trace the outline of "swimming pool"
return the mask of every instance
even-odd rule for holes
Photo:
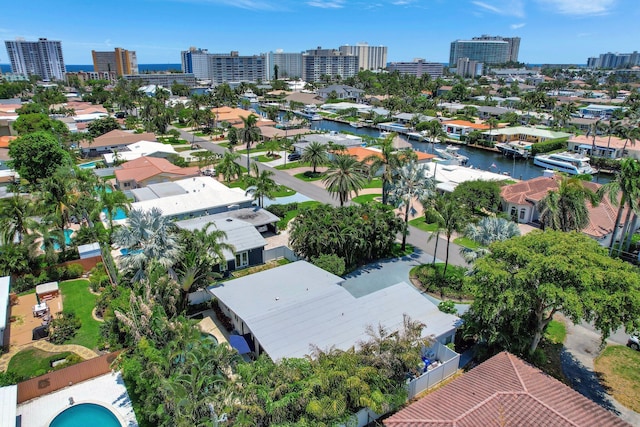
[[[77,404],[63,411],[54,418],[49,427],[79,427],[83,426],[100,427],[122,427],[122,425],[114,413],[105,407],[97,404],[86,403]]]
[[[70,229],[65,229],[64,232],[65,244],[66,246],[70,246],[72,242],[71,240],[71,236],[74,232],[74,230]],[[54,243],[54,249],[55,251],[59,251],[61,249],[59,244],[58,243]],[[46,249],[45,248],[44,243],[41,247],[42,250]]]
[[[82,169],[94,169],[98,163],[103,163],[100,161],[91,161],[93,162],[82,163],[84,164],[79,164],[78,167]]]
[[[121,208],[117,208],[115,214],[112,219],[115,220],[122,220],[127,219],[127,215],[125,211]],[[108,219],[108,212],[106,208],[101,211],[105,214],[105,215]]]

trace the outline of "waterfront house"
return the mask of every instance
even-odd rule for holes
[[[620,110],[624,111],[626,108],[619,106],[609,105],[591,104],[581,108],[579,110],[580,115],[584,118],[595,118],[610,119],[613,115],[616,110]]]
[[[317,94],[324,100],[335,98],[341,100],[350,100],[356,102],[360,102],[363,95],[365,91],[360,89],[345,85],[334,84],[328,86],[324,88],[318,89]]]
[[[569,138],[568,143],[568,149],[577,152],[582,153],[588,156],[603,157],[613,159],[620,159],[624,157],[634,158],[640,160],[640,147],[630,144],[627,140],[615,136],[603,135],[599,135],[595,137],[583,135],[577,135]]]
[[[442,123],[442,129],[446,134],[448,138],[459,140],[467,136],[471,132],[476,130],[480,131],[484,131],[490,129],[490,125],[476,123],[464,120],[450,120]]]
[[[122,190],[129,190],[145,186],[152,184],[199,176],[201,171],[197,166],[181,168],[162,158],[149,157],[145,156],[122,164],[120,168],[115,170],[116,186]]]
[[[507,352],[501,352],[447,384],[405,407],[384,421],[385,427],[501,426],[562,426],[585,427],[589,426],[612,427],[630,426],[623,420],[559,381],[514,355]]]
[[[80,142],[80,150],[83,157],[96,157],[101,156],[106,153],[112,153],[115,151],[120,151],[125,150],[126,146],[141,141],[157,141],[155,133],[135,133],[132,131],[127,131],[116,129],[91,140],[85,140]]]
[[[537,143],[554,139],[568,138],[573,135],[565,132],[553,131],[549,129],[525,126],[514,126],[516,127],[495,128],[490,131],[486,131],[482,132],[485,137],[486,138],[497,143],[503,143],[515,141],[519,141],[533,143]]]
[[[343,134],[333,131],[328,132],[330,133],[303,135],[299,141],[293,145],[295,152],[303,154],[308,145],[315,142],[325,145],[333,144],[342,146],[348,149],[351,147],[362,146],[364,143],[361,137],[355,135]]]

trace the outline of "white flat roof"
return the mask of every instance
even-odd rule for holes
[[[159,208],[162,212],[163,216],[175,216],[225,206],[250,202],[254,199],[251,196],[245,195],[245,191],[239,188],[230,188],[209,177],[194,177],[173,182],[178,185],[184,190],[184,194],[177,195],[136,202],[131,204],[131,209],[138,209],[146,212],[155,207]]]
[[[479,169],[473,169],[468,167],[431,162],[420,164],[427,169],[427,175],[433,177],[435,172],[435,178],[438,183],[438,188],[447,191],[453,191],[457,185],[463,182],[479,180],[488,181],[496,181],[511,180],[520,181],[512,177]]]
[[[218,287],[210,287],[209,291],[243,320],[262,347],[274,360],[291,357],[303,357],[311,352],[311,346],[327,349],[331,347],[346,350],[369,338],[366,331],[369,326],[376,328],[381,325],[392,332],[402,328],[405,315],[427,325],[422,335],[438,337],[453,331],[457,326],[460,318],[442,312],[430,301],[409,284],[402,282],[356,299],[340,285],[342,279],[303,261],[294,263],[225,283]]]
[[[4,276],[0,278],[0,335],[6,327],[7,313],[9,302],[10,280],[10,276]]]
[[[48,293],[49,292],[55,291],[59,289],[58,282],[49,282],[47,283],[41,284],[36,286],[36,294]]]
[[[12,386],[0,387],[0,426],[12,427],[16,427],[17,403],[17,385],[10,385]]]

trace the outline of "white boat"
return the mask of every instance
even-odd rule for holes
[[[312,121],[317,121],[322,120],[322,116],[317,112],[317,108],[316,106],[311,104],[312,105],[307,105],[301,110],[296,111],[297,114],[308,119]]]
[[[466,165],[469,159],[467,156],[462,155],[458,153],[459,147],[454,146],[449,144],[445,149],[439,148],[433,148],[444,160],[450,161],[452,164],[456,164],[462,166]]]
[[[379,138],[383,139],[386,138],[392,134],[392,132],[386,131],[380,131],[380,133]]]
[[[531,144],[518,141],[511,141],[513,142],[499,143],[495,144],[495,146],[503,155],[510,156],[514,156],[517,158],[529,158],[531,153]]]
[[[426,138],[422,133],[418,132],[410,132],[406,134],[409,139],[415,138],[416,140],[421,141],[426,141]]]
[[[534,164],[541,167],[567,173],[572,175],[583,174],[593,174],[598,171],[589,164],[589,157],[583,155],[578,153],[568,152],[560,152],[562,153],[546,154],[539,154],[534,157]]]
[[[360,128],[366,126],[363,123],[359,122],[349,122],[350,126],[356,128]]]
[[[240,98],[248,101],[252,104],[256,104],[260,102],[257,95],[251,90],[247,90],[246,92],[242,94]]]

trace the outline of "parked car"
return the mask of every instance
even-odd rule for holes
[[[202,174],[206,176],[215,176],[215,169],[206,169],[202,171]]]
[[[640,351],[640,340],[638,336],[630,336],[628,339],[627,346],[635,350]]]
[[[292,152],[294,153],[290,153],[287,158],[288,158],[289,162],[290,161],[300,160],[301,158],[301,154],[296,152]]]

